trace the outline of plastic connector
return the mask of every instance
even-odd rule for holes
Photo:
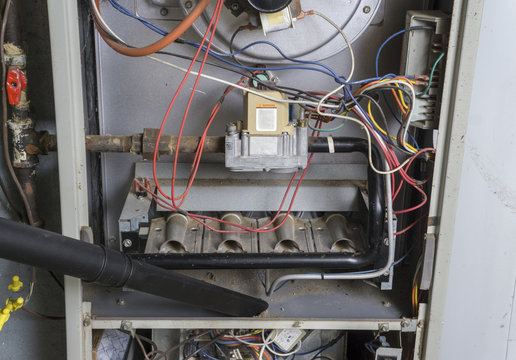
[[[9,320],[11,313],[23,307],[25,300],[21,297],[16,298],[18,299],[14,299],[8,298],[6,301],[6,305],[4,309],[0,310],[0,333],[5,323]]]
[[[8,299],[6,302],[6,306],[11,305],[12,307],[12,311],[15,311],[23,307],[24,303],[24,299],[21,297],[20,297],[16,299]]]
[[[11,311],[12,311],[12,306],[8,305],[8,306],[0,311],[0,331],[1,331],[5,323],[9,320]]]
[[[20,281],[19,276],[13,276],[12,281],[12,282],[8,287],[8,289],[14,292],[18,292],[23,287],[23,283]]]

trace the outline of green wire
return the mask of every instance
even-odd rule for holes
[[[432,67],[429,79],[428,85],[420,96],[423,96],[427,94],[431,86],[431,85],[434,75],[436,68],[439,63],[443,58],[445,56],[445,52],[443,52],[438,58]]]
[[[342,128],[346,123],[346,122],[344,119],[343,123],[336,127],[331,129],[320,129],[314,128],[308,121],[308,126],[311,130],[319,132],[326,132],[324,133],[336,131]]]

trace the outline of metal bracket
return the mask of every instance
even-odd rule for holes
[[[94,237],[92,229],[88,226],[82,226],[80,232],[80,240],[83,241],[90,243],[94,243]]]
[[[436,241],[435,234],[425,234],[424,241],[425,239],[422,273],[420,287],[421,290],[429,290],[430,288],[433,275],[434,261]]]
[[[378,323],[378,328],[379,332],[389,332],[389,323]]]
[[[121,324],[120,329],[126,331],[132,331],[133,329],[132,322],[130,321],[122,321]]]

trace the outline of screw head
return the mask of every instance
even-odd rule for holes
[[[121,306],[125,305],[125,300],[120,298],[118,299],[117,299],[116,303]]]
[[[167,8],[164,7],[160,9],[160,14],[161,16],[165,16],[168,15],[168,11],[169,12]]]
[[[366,14],[370,13],[371,9],[371,8],[370,6],[366,6],[363,8],[363,12]]]
[[[124,239],[123,242],[123,246],[127,248],[131,247],[132,245],[133,244],[131,239]]]
[[[186,1],[185,4],[185,8],[189,9],[193,6],[192,1]]]
[[[234,11],[238,11],[240,7],[240,5],[236,2],[235,2],[231,4],[231,9]]]
[[[408,328],[410,326],[410,322],[407,320],[403,320],[401,323],[401,327],[404,328]]]
[[[384,245],[388,246],[389,244],[389,238],[384,238]]]

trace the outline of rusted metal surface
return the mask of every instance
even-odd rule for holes
[[[15,171],[18,178],[26,195],[29,205],[32,211],[33,225],[38,227],[44,225],[39,215],[38,211],[36,211],[37,207],[36,200],[36,174],[35,167],[31,167],[29,168],[16,168]]]
[[[103,136],[95,135],[87,135],[85,140],[87,151],[96,152],[130,152],[131,150],[132,140],[131,136],[115,136],[107,135]]]
[[[144,133],[129,135],[86,135],[86,150],[92,152],[113,152],[132,153],[136,155],[142,155],[143,160],[153,160],[155,146],[159,129],[144,129]],[[225,153],[225,136],[207,136],[204,143],[203,153]],[[169,134],[163,134],[160,139],[158,155],[173,155],[177,146],[177,137]],[[179,153],[193,153],[197,151],[201,137],[193,136],[182,136],[179,148]],[[315,141],[315,137],[309,137],[308,141],[309,145]],[[55,147],[49,147],[50,151],[55,151]],[[55,142],[53,136],[49,135],[54,144]]]
[[[57,147],[55,135],[51,135],[44,131],[39,132],[35,131],[33,121],[29,118],[21,119],[18,118],[8,121],[8,124],[11,136],[12,152],[12,163],[15,168],[30,168],[36,166],[39,162],[38,155],[46,155],[50,151],[55,151]]]
[[[145,129],[144,134],[122,135],[86,135],[86,150],[92,152],[119,152],[132,153],[138,155],[143,155],[144,160],[150,160],[153,158],[158,129]],[[225,138],[221,136],[210,136],[206,138],[203,149],[203,153],[223,153]],[[169,155],[173,154],[177,146],[177,136],[165,134],[160,138],[159,149],[159,155]],[[200,137],[192,136],[182,136],[178,152],[187,153],[191,153],[196,152],[200,141]]]

